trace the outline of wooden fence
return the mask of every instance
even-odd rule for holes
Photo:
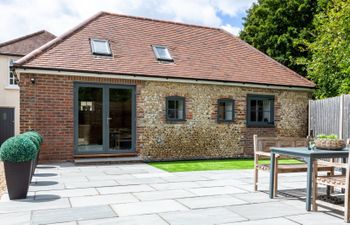
[[[319,134],[337,134],[339,138],[345,139],[350,138],[350,130],[350,95],[344,95],[336,97],[319,100],[309,100],[309,135],[311,130],[312,130],[315,136]]]

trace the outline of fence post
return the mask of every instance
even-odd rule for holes
[[[313,100],[309,100],[308,115],[308,136],[310,136],[311,124],[312,120],[311,122],[311,109],[312,105],[311,107],[312,101]]]
[[[340,102],[339,123],[339,139],[343,139],[343,131],[344,115],[344,95],[341,95],[340,98]]]

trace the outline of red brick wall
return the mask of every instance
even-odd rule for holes
[[[135,81],[104,78],[83,77],[71,76],[47,75],[22,74],[20,78],[20,128],[21,132],[34,129],[44,136],[44,142],[41,149],[40,156],[40,161],[56,161],[73,160],[74,136],[73,104],[74,98],[73,93],[74,81],[83,82],[119,84],[137,85],[137,94],[136,101],[139,100],[139,92],[142,82]],[[142,110],[138,110],[137,117],[142,117]],[[141,126],[137,131],[138,135],[143,132]],[[30,78],[35,78],[35,84],[31,84]],[[138,146],[142,143],[137,142]]]

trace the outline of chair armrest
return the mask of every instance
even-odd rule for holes
[[[267,152],[260,151],[256,151],[255,154],[257,155],[270,157],[271,155],[271,153]]]
[[[338,168],[342,168],[346,169],[347,168],[347,164],[346,163],[342,163],[330,162],[321,160],[317,160],[317,165],[320,166],[329,166]]]

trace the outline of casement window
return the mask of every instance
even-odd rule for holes
[[[8,84],[11,86],[17,86],[17,81],[13,71],[11,70],[11,66],[13,66],[14,62],[14,60],[12,59],[10,59],[9,64],[9,71],[8,80]]]
[[[217,102],[218,107],[217,110],[217,121],[220,122],[233,122],[234,120],[234,100],[232,99],[219,99]]]
[[[98,39],[90,39],[91,49],[93,54],[98,55],[103,55],[110,56],[112,55],[110,47],[108,40]]]
[[[274,101],[275,97],[274,96],[262,95],[248,95],[247,98],[247,126],[250,127],[273,127],[274,125]]]
[[[152,47],[155,55],[157,59],[157,60],[162,61],[170,61],[170,62],[174,61],[167,47],[166,46],[154,45]]]
[[[166,119],[169,121],[184,121],[185,119],[185,98],[183,97],[175,96],[171,96],[166,98]]]

